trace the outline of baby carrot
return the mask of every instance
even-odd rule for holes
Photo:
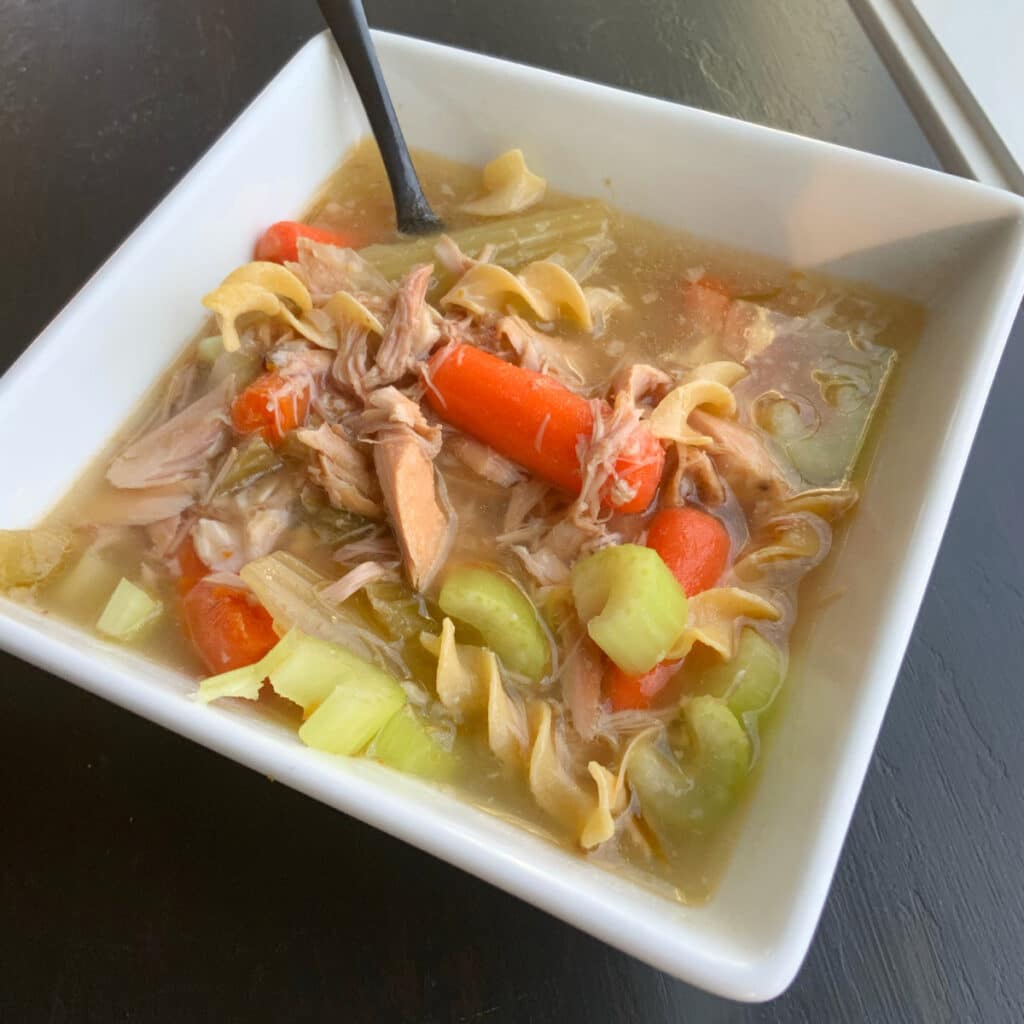
[[[341,247],[349,247],[353,245],[352,239],[336,232],[293,221],[280,221],[268,227],[256,244],[254,255],[257,260],[277,262],[296,261],[298,257],[298,239],[304,238]]]
[[[579,493],[582,483],[577,447],[580,438],[590,438],[594,422],[591,404],[547,375],[523,369],[473,346],[461,344],[440,352],[430,361],[427,401],[442,420],[481,441],[538,476],[571,492]],[[615,477],[635,492],[615,507],[623,513],[640,512],[647,508],[655,495],[664,465],[664,450],[646,428],[639,426],[615,465]]]

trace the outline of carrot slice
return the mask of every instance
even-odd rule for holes
[[[690,597],[713,586],[725,571],[730,549],[730,538],[723,524],[712,515],[690,507],[661,509],[654,517],[648,529],[647,546],[657,551]]]
[[[257,260],[276,262],[296,261],[298,257],[298,242],[300,238],[307,238],[313,241],[344,247],[353,247],[353,239],[340,233],[293,221],[280,221],[268,227],[256,244],[254,254]]]
[[[278,641],[269,613],[245,591],[228,585],[200,581],[183,597],[182,608],[186,633],[209,671],[216,674],[254,663],[263,657]]]
[[[310,396],[308,385],[293,378],[286,378],[271,372],[260,376],[235,398],[231,409],[232,423],[237,432],[243,434],[260,433],[270,445],[280,444],[286,434],[304,423],[309,408]]]
[[[473,346],[461,344],[438,352],[429,364],[428,403],[441,419],[483,442],[540,477],[571,492],[578,493],[582,485],[577,448],[580,438],[590,438],[595,416],[590,403],[545,374],[523,369]],[[615,478],[633,491],[632,496],[613,504],[621,513],[641,512],[649,506],[656,492],[664,464],[664,449],[645,427],[638,427],[615,464]]]
[[[640,676],[630,676],[613,663],[609,661],[609,670],[605,679],[605,692],[610,701],[614,711],[649,708],[657,696],[671,680],[680,667],[680,661],[665,661]]]

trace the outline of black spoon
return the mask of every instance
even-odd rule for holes
[[[323,16],[343,56],[360,97],[381,153],[392,191],[399,231],[404,234],[421,235],[441,232],[444,226],[430,206],[414,168],[386,86],[369,32],[361,0],[317,0]]]

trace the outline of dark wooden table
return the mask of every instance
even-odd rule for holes
[[[1024,325],[1018,322],[986,415],[824,916],[807,963],[788,994],[766,1007],[743,1007],[705,995],[634,961],[466,875],[4,655],[0,666],[0,1022],[219,1021],[740,1021],[1024,1021],[1022,862],[1024,843],[1021,642],[1024,631],[1024,447],[1020,443],[1020,395],[1024,387]],[[306,38],[322,27],[312,0],[89,0],[0,0],[0,346],[0,364],[7,365]],[[378,0],[367,5],[373,24],[685,102],[918,163],[936,164],[931,151],[843,0],[535,0],[505,4],[452,0]],[[40,394],[40,415],[60,416]]]

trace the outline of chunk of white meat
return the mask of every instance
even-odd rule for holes
[[[384,388],[370,396],[371,407],[363,417],[364,436],[372,440],[375,468],[407,576],[415,589],[422,591],[429,587],[447,557],[454,539],[456,520],[441,479],[435,470],[434,459],[440,449],[440,429],[427,422],[418,405],[394,388]]]
[[[234,389],[234,378],[228,378],[219,386],[194,402],[160,426],[129,446],[114,459],[107,471],[107,479],[117,487],[128,489],[156,487],[175,483],[195,477],[206,468],[210,460],[222,451],[227,441],[228,423],[228,404]]]
[[[192,528],[191,535],[195,551],[199,558],[211,571],[238,572],[247,561],[242,530],[238,525],[230,525],[220,520],[208,518],[200,518]]]

